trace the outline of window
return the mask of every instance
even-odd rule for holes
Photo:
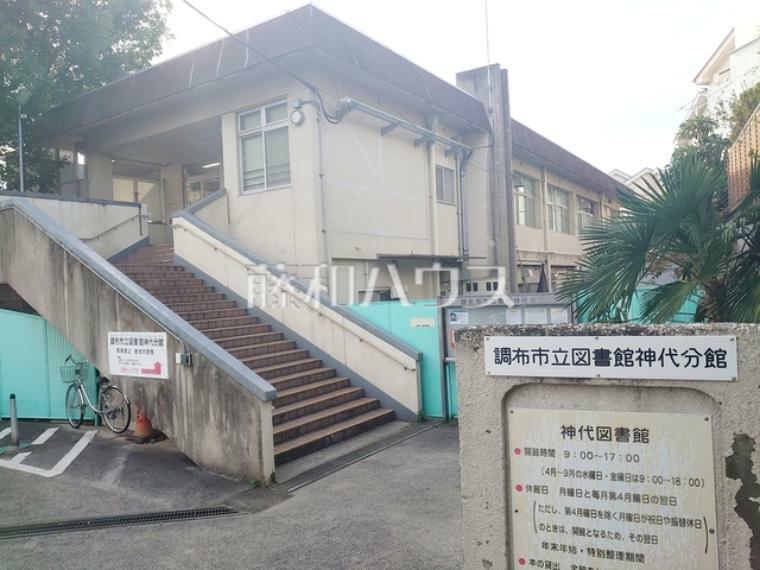
[[[441,166],[436,166],[436,187],[437,201],[451,204],[455,204],[454,191],[455,186],[454,177],[454,170]]]
[[[593,223],[595,215],[595,203],[585,197],[577,196],[577,218],[578,230],[579,232]]]
[[[257,192],[287,185],[291,182],[288,137],[287,102],[281,102],[238,114],[238,125],[243,192]]]
[[[549,229],[562,233],[570,233],[569,220],[569,193],[559,188],[553,186],[549,186],[548,197],[548,215]]]
[[[533,227],[538,227],[536,212],[536,180],[527,177],[519,173],[513,173],[514,199],[514,205],[516,220],[518,225]]]

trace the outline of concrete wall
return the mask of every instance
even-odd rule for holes
[[[199,346],[186,345],[186,350],[194,352],[195,364],[191,367],[174,366],[174,354],[186,351],[176,336],[168,334],[169,380],[161,380],[112,377],[113,381],[125,390],[134,407],[139,407],[151,418],[155,426],[173,439],[179,449],[201,466],[236,478],[269,482],[274,471],[272,435],[271,402],[261,400],[248,388],[231,377],[209,359]],[[33,221],[12,207],[0,210],[0,282],[8,283],[42,316],[59,330],[101,371],[108,372],[107,333],[113,331],[161,331],[166,329],[73,255],[63,248]]]
[[[418,381],[418,363],[415,359],[323,303],[317,305],[304,301],[303,294],[283,287],[284,303],[280,304],[280,298],[269,297],[266,303],[253,302],[256,307],[370,383],[407,411],[407,416],[416,414],[421,408]],[[249,271],[261,284],[265,278],[271,285],[279,281],[278,277],[228,245],[218,240],[184,218],[174,218],[174,254],[191,265],[199,268],[207,275],[243,299],[250,300],[249,290]]]
[[[89,202],[73,199],[61,199],[48,195],[35,196],[31,193],[20,195],[16,193],[9,193],[5,196],[27,200],[86,243],[101,255],[107,258],[138,242],[147,235],[147,220],[140,217],[141,211],[136,204],[116,204]],[[0,195],[0,203],[4,196]]]
[[[760,472],[755,452],[760,436],[760,409],[757,405],[760,368],[760,325],[716,324],[712,325],[663,325],[659,326],[603,325],[574,325],[547,327],[488,327],[460,331],[456,350],[459,405],[465,568],[508,568],[511,542],[509,488],[506,406],[533,408],[707,414],[711,415],[718,529],[717,544],[721,570],[760,569],[760,516],[757,503],[756,478]],[[576,335],[580,336],[641,335],[736,335],[738,358],[738,378],[735,382],[612,380],[602,378],[583,380],[489,376],[485,374],[484,337],[494,335]],[[678,559],[673,567],[690,568],[689,559]]]

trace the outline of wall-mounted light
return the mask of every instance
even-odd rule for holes
[[[292,103],[292,110],[290,114],[290,121],[294,126],[298,126],[302,125],[305,119],[305,116],[302,110],[303,102],[300,98],[296,98]]]
[[[298,126],[302,125],[305,119],[305,116],[302,110],[298,109],[293,109],[290,114],[290,121],[294,126]]]

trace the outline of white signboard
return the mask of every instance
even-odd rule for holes
[[[451,324],[464,325],[469,325],[469,311],[451,311],[449,314],[449,321]]]
[[[508,410],[508,419],[511,549],[514,568],[656,570],[684,568],[691,570],[718,570],[715,492],[711,417],[702,415],[513,408]]]
[[[646,379],[732,381],[737,377],[736,339],[731,336],[492,336],[485,338],[486,374],[504,376],[579,378]]]
[[[435,327],[435,318],[410,318],[410,326],[413,328],[431,328]]]
[[[108,332],[108,347],[109,371],[111,375],[164,379],[168,379],[167,340],[167,334],[162,332]]]

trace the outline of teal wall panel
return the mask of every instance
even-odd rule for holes
[[[427,417],[444,417],[442,385],[441,326],[437,301],[433,299],[412,301],[406,307],[399,301],[378,302],[367,305],[352,305],[348,307],[379,327],[411,345],[422,353],[423,357],[421,368],[422,412]]]
[[[16,394],[19,418],[65,419],[65,393],[68,386],[61,381],[59,370],[69,353],[78,360],[84,358],[57,329],[38,316],[0,309],[0,416],[7,417],[9,413],[9,395]],[[94,369],[90,371],[85,383],[91,399],[96,392]],[[93,414],[88,410],[86,417],[92,420]]]

